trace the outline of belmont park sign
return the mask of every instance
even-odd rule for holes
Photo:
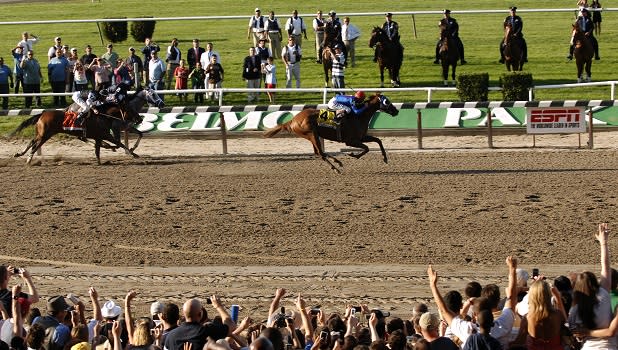
[[[221,130],[221,116],[223,117],[227,130],[231,132],[252,131],[262,131],[287,121],[302,110],[252,111],[176,111],[174,107],[169,113],[142,113],[144,119],[139,128],[142,132],[153,133],[192,132],[217,131]],[[423,128],[473,128],[486,126],[488,108],[433,108],[431,109],[420,109]],[[408,109],[404,107],[396,118],[384,113],[379,113],[373,119],[369,126],[370,130],[417,129],[417,116],[419,109]],[[527,108],[523,107],[497,107],[491,109],[493,123],[493,127],[526,127]],[[608,106],[598,106],[592,108],[594,125],[618,125],[618,107]]]

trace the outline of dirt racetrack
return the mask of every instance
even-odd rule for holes
[[[345,168],[339,176],[310,154],[310,145],[303,140],[289,139],[230,141],[230,156],[217,155],[220,145],[194,140],[144,139],[138,151],[143,157],[136,159],[103,151],[103,166],[96,166],[91,146],[71,141],[56,141],[45,147],[45,158],[35,158],[34,166],[24,166],[24,159],[14,159],[9,156],[25,145],[25,141],[4,142],[0,154],[0,222],[4,247],[1,262],[28,267],[43,296],[73,292],[86,297],[88,286],[95,285],[103,298],[121,299],[132,287],[140,292],[135,303],[144,310],[155,299],[180,303],[187,298],[221,294],[226,304],[241,304],[243,315],[264,316],[276,287],[285,287],[292,293],[303,292],[309,301],[329,310],[341,310],[345,303],[364,302],[407,318],[415,301],[429,301],[426,264],[437,265],[443,289],[461,289],[469,280],[506,285],[505,256],[516,255],[524,268],[538,267],[551,278],[571,270],[591,269],[598,273],[599,248],[592,237],[598,222],[606,221],[616,228],[618,156],[613,144],[617,136],[605,133],[595,139],[600,149],[587,150],[564,147],[577,145],[576,136],[554,137],[541,149],[510,148],[530,141],[512,137],[496,140],[501,149],[485,150],[483,140],[449,141],[449,150],[403,150],[402,140],[384,139],[391,161],[385,165],[375,150],[358,161],[340,153]],[[426,145],[445,145],[444,136],[426,140]],[[617,253],[617,239],[611,239],[610,250]],[[291,297],[283,304],[291,309]]]

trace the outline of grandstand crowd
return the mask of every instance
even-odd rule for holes
[[[137,292],[130,290],[123,301],[101,300],[95,287],[89,287],[87,301],[72,293],[47,297],[45,309],[35,308],[40,296],[28,270],[9,266],[0,266],[0,345],[0,349],[71,350],[111,350],[150,349],[185,350],[199,349],[214,350],[237,350],[241,349],[284,350],[296,349],[315,350],[337,350],[490,349],[615,349],[618,317],[614,310],[618,302],[618,271],[611,269],[608,243],[610,230],[606,223],[600,223],[594,237],[600,247],[600,277],[589,271],[569,272],[550,281],[535,268],[531,273],[518,267],[517,258],[509,256],[505,261],[508,283],[503,296],[497,284],[482,285],[471,280],[463,290],[442,291],[439,285],[439,274],[432,266],[428,266],[428,286],[433,296],[432,308],[423,303],[416,303],[412,316],[392,315],[387,310],[390,305],[344,305],[337,312],[327,312],[318,306],[308,305],[302,294],[288,295],[285,289],[277,289],[269,307],[267,320],[261,321],[244,317],[242,305],[224,305],[216,294],[206,300],[190,299],[179,305],[162,299],[151,304],[149,315],[136,315],[132,304]]]

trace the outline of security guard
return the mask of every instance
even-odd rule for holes
[[[523,54],[524,58],[524,62],[528,62],[527,49],[527,45],[522,32],[523,26],[523,22],[521,17],[517,16],[516,13],[517,7],[513,6],[510,9],[510,15],[505,18],[503,25],[504,28],[509,22],[512,27],[512,35],[517,39],[519,39],[522,46]],[[500,53],[501,57],[498,63],[504,63],[505,59],[504,58],[503,50],[504,46],[504,38],[500,45]]]
[[[467,63],[464,57],[464,47],[458,33],[459,29],[459,26],[456,20],[450,16],[451,11],[448,9],[443,10],[444,18],[440,23],[443,21],[446,23],[446,29],[451,36],[455,41],[457,43],[462,65]],[[436,51],[434,64],[440,64],[440,58],[439,53],[441,40],[440,39],[436,45]]]

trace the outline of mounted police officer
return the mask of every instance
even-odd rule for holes
[[[382,29],[387,35],[389,39],[400,52],[400,56],[398,57],[403,57],[403,47],[400,42],[400,37],[398,23],[392,20],[392,13],[388,12],[390,13],[385,13],[386,21],[382,24]],[[374,55],[374,62],[377,62],[378,56],[377,58],[378,50],[375,50]]]
[[[584,7],[581,11],[581,16],[577,17],[576,23],[579,27],[580,31],[584,33],[586,37],[588,37],[592,44],[594,48],[595,56],[595,60],[600,60],[599,53],[598,42],[594,35],[594,24],[591,19],[588,9]],[[571,39],[571,43],[569,52],[569,56],[566,58],[572,61],[574,48],[573,39]]]
[[[459,26],[456,20],[450,16],[451,11],[448,9],[443,10],[444,18],[440,23],[444,23],[446,26],[446,30],[449,34],[455,41],[457,44],[461,59],[461,65],[468,63],[464,58],[464,47],[462,42],[459,36]],[[436,45],[435,59],[434,64],[440,64],[440,59],[439,53],[441,41],[440,39]]]
[[[511,25],[512,29],[511,35],[516,39],[520,40],[521,45],[522,47],[524,62],[528,62],[527,49],[527,45],[522,32],[523,26],[523,22],[521,17],[517,16],[516,13],[517,7],[513,6],[510,9],[510,15],[505,18],[503,25],[504,28],[509,24]],[[500,45],[500,53],[501,57],[499,61],[501,63],[505,62],[503,51],[504,45],[504,38]]]

